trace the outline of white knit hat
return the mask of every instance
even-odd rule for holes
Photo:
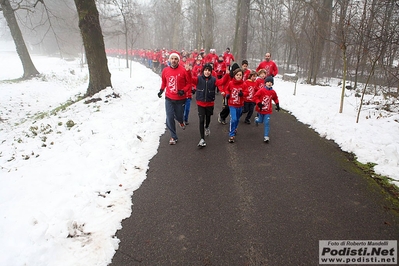
[[[171,53],[169,56],[169,59],[172,59],[170,58],[174,56],[177,57],[180,62],[180,58],[179,54],[175,53]]]

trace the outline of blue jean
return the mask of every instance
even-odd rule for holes
[[[178,139],[176,132],[176,128],[175,119],[180,123],[183,123],[183,117],[185,105],[185,100],[171,100],[168,98],[165,99],[166,120],[166,125],[171,134],[171,137],[176,140]]]
[[[269,136],[270,126],[270,114],[258,114],[258,115],[257,119],[258,123],[264,123],[264,137]]]
[[[233,107],[229,106],[230,114],[230,124],[229,137],[235,136],[237,128],[238,128],[239,120],[242,114],[242,107]]]
[[[184,122],[188,122],[189,112],[190,112],[191,100],[192,100],[191,98],[187,98],[185,103],[184,116]]]

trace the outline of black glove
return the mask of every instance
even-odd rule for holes
[[[280,111],[280,107],[278,102],[276,105],[276,110],[279,111]]]
[[[242,97],[243,96],[243,92],[240,90],[238,94],[239,97]]]
[[[178,90],[178,94],[179,96],[183,96],[185,94],[184,91],[185,90]]]
[[[258,102],[257,105],[261,111],[261,109],[262,109],[264,105],[260,102]]]
[[[158,95],[159,98],[163,97],[162,96],[163,90],[160,89],[160,90],[157,95]]]
[[[196,91],[195,89],[192,89],[192,93],[193,95],[197,92]]]

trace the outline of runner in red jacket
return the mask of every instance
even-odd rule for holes
[[[229,142],[234,144],[240,117],[242,116],[242,111],[244,104],[244,99],[248,94],[248,88],[243,79],[243,72],[241,68],[239,68],[233,71],[233,79],[229,82],[224,91],[225,95],[228,100],[228,104],[230,112],[230,121]]]
[[[266,53],[265,56],[265,61],[262,61],[258,66],[256,70],[257,72],[261,69],[265,69],[266,73],[266,77],[270,76],[274,77],[278,74],[278,70],[277,66],[274,61],[271,60],[271,55],[270,53]]]
[[[254,111],[255,103],[254,96],[259,89],[259,85],[256,81],[257,77],[257,72],[255,71],[250,71],[248,78],[245,82],[247,84],[248,88],[248,95],[244,100],[244,104],[243,113],[247,113],[247,114],[244,121],[246,124],[251,124],[250,120]]]
[[[235,60],[234,56],[230,53],[230,48],[226,48],[226,50],[223,55],[224,61],[225,62],[227,67],[231,67],[229,66],[232,65]]]
[[[178,138],[176,132],[175,119],[177,120],[181,128],[185,130],[185,126],[183,122],[183,117],[187,91],[191,89],[191,75],[188,64],[186,65],[186,69],[182,66],[179,65],[180,57],[177,53],[171,53],[169,57],[170,66],[165,68],[162,73],[162,82],[158,97],[161,98],[164,91],[166,91],[165,96],[166,125],[172,135],[168,144],[175,145]]]
[[[255,94],[254,99],[256,103],[256,110],[258,113],[258,117],[255,118],[256,127],[260,123],[264,123],[264,143],[268,143],[270,139],[269,138],[270,124],[269,126],[270,117],[272,110],[272,100],[276,105],[276,110],[278,111],[280,110],[278,97],[276,91],[272,87],[274,83],[274,78],[270,76],[266,78],[265,84],[265,88],[261,89]]]

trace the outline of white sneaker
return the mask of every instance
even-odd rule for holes
[[[204,139],[201,139],[198,144],[199,147],[205,147],[206,145],[206,143]]]
[[[207,128],[205,128],[205,136],[209,136],[210,135],[210,131],[209,127]]]
[[[266,136],[264,138],[264,142],[268,143],[270,139],[268,138],[270,137]]]
[[[174,138],[170,138],[169,143],[171,145],[175,145],[177,141],[178,140],[172,139]]]

